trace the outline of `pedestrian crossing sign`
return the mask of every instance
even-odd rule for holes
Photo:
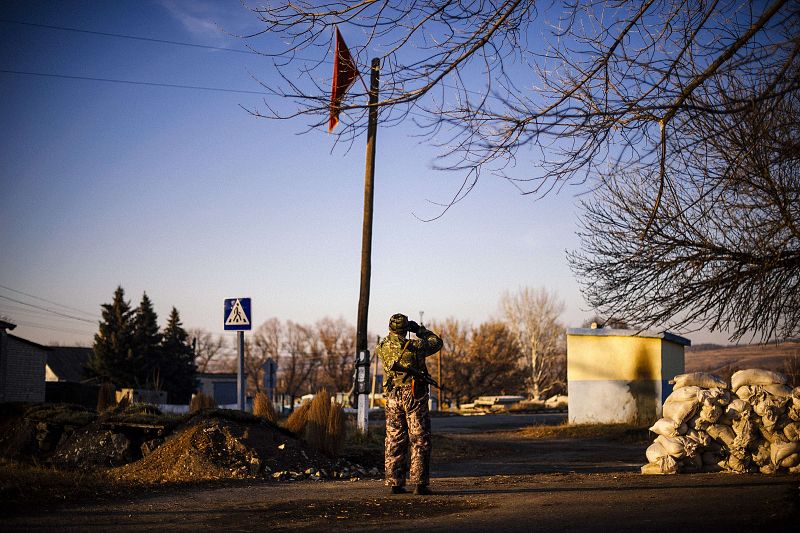
[[[231,298],[224,301],[224,329],[238,331],[251,330],[252,321],[251,316],[251,298]]]

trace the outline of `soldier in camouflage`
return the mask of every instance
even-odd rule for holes
[[[406,492],[405,488],[410,442],[410,482],[416,485],[415,494],[429,494],[429,467],[431,451],[431,430],[428,403],[429,397],[427,384],[421,383],[406,372],[391,369],[396,361],[399,365],[428,374],[425,358],[439,351],[443,346],[442,338],[401,314],[395,314],[389,320],[389,335],[382,339],[377,348],[377,354],[383,362],[383,390],[386,403],[385,411],[386,415],[385,463],[386,483],[394,494]],[[417,339],[406,339],[409,331],[416,334]]]

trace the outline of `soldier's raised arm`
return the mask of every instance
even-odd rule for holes
[[[443,347],[443,341],[438,335],[413,321],[409,321],[408,326],[408,330],[416,334],[418,338],[412,341],[416,353],[427,357],[436,353]]]

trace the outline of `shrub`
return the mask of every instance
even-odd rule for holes
[[[306,401],[291,413],[285,422],[284,427],[291,432],[297,435],[302,435],[304,429],[306,425],[308,412],[310,407],[310,402]]]
[[[98,392],[97,412],[102,413],[117,406],[116,397],[116,388],[112,382],[104,382],[101,386]]]
[[[211,396],[207,394],[202,392],[198,392],[193,396],[191,400],[189,412],[194,413],[206,409],[211,409],[216,407],[216,404],[214,400]]]
[[[331,458],[337,457],[341,452],[345,439],[346,432],[344,411],[342,405],[335,402],[331,402],[330,406],[325,437],[323,452]]]
[[[253,414],[258,417],[263,418],[272,423],[276,423],[277,417],[272,402],[264,392],[258,391],[254,397],[253,410]]]
[[[290,415],[284,424],[284,428],[301,437],[311,449],[334,458],[340,453],[344,443],[346,434],[346,421],[342,405],[331,401],[328,391],[322,390],[315,395],[312,401],[304,403],[294,411]]]
[[[317,392],[311,402],[307,417],[304,433],[304,439],[309,446],[314,450],[319,451],[323,451],[325,446],[329,412],[331,403],[329,394],[324,390]]]

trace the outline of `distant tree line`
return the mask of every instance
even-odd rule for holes
[[[163,331],[159,328],[152,302],[145,292],[138,307],[133,309],[125,297],[124,289],[120,285],[115,291],[112,303],[102,304],[102,319],[97,333],[94,338],[93,355],[88,364],[88,372],[99,381],[108,381],[121,388],[140,388],[167,391],[169,403],[188,403],[196,387],[194,357],[188,334],[182,325],[177,309],[173,307]]]
[[[480,395],[501,394],[521,394],[540,399],[566,392],[566,350],[565,327],[558,319],[565,307],[554,292],[543,289],[520,288],[516,293],[506,293],[501,299],[499,316],[475,326],[453,318],[427,325],[444,339],[441,361],[441,380],[448,390],[443,399],[456,404],[469,401]],[[333,392],[348,392],[353,385],[356,328],[343,319],[324,318],[311,325],[270,318],[245,337],[245,366],[249,395],[262,391],[264,384],[264,365],[269,357],[278,363],[277,392],[297,397],[323,389]],[[236,368],[236,348],[222,335],[215,335],[199,328],[189,333],[196,341],[196,364],[200,372],[234,372]],[[435,355],[427,360],[428,369],[436,379],[439,375],[439,357]],[[371,334],[370,339],[378,340],[377,335]],[[374,343],[370,348],[374,355]]]

